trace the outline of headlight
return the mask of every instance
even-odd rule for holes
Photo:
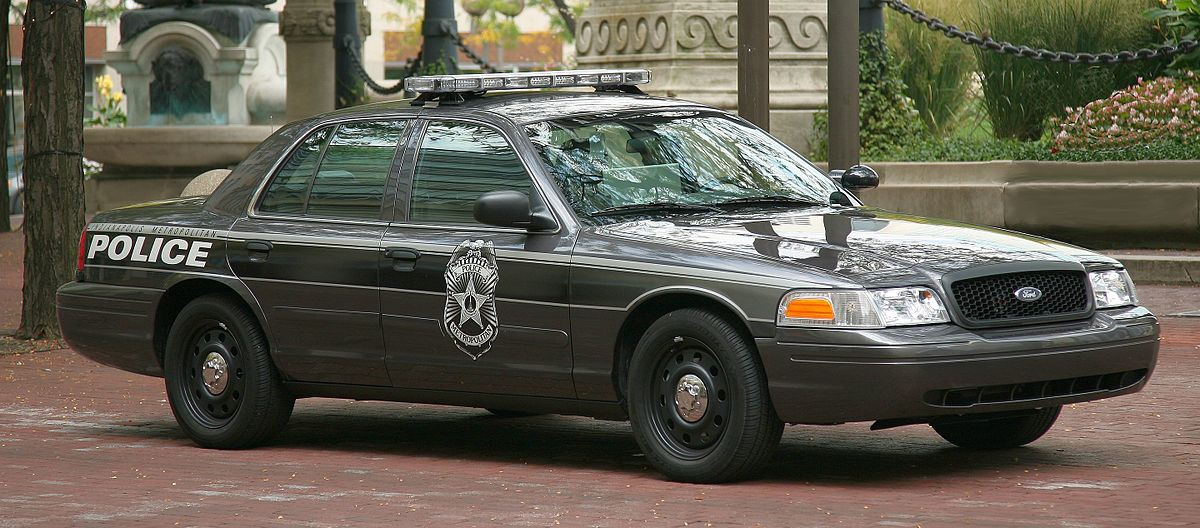
[[[948,313],[935,292],[927,288],[912,287],[875,290],[835,291],[793,291],[784,296],[778,309],[777,324],[781,326],[803,326],[849,328],[881,328],[889,326],[906,326],[949,322]]]
[[[1101,309],[1118,307],[1136,304],[1137,300],[1133,283],[1125,270],[1106,270],[1088,273],[1092,287],[1096,308]]]

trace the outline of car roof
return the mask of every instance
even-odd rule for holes
[[[353,107],[326,114],[321,117],[367,117],[384,114],[408,114],[419,112],[426,116],[432,116],[442,112],[449,114],[473,111],[500,115],[520,125],[540,121],[583,115],[654,109],[697,108],[710,108],[698,103],[648,95],[617,92],[588,92],[561,90],[551,91],[500,92],[470,97],[459,103],[434,106],[411,106],[412,99],[386,101]]]

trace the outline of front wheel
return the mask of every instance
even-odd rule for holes
[[[1030,414],[1014,416],[992,417],[986,415],[978,415],[969,420],[943,423],[934,422],[930,425],[941,437],[951,443],[960,447],[976,449],[1002,449],[1019,447],[1033,442],[1049,431],[1056,421],[1061,411],[1061,406],[1052,406],[1039,409]]]
[[[678,481],[708,483],[736,480],[751,476],[767,462],[781,438],[783,425],[770,403],[765,376],[752,344],[733,324],[720,315],[700,309],[682,309],[665,315],[651,325],[635,348],[628,371],[628,402],[630,419],[636,440],[650,463],[669,478]]]
[[[202,447],[231,449],[252,447],[266,442],[286,425],[294,406],[294,399],[285,390],[269,356],[266,339],[255,318],[239,302],[225,295],[206,295],[193,300],[179,313],[170,330],[164,362],[167,395],[174,415],[184,432]]]

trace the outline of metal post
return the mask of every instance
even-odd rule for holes
[[[737,13],[738,35],[738,111],[739,115],[765,130],[769,130],[770,111],[769,98],[769,9],[767,0],[739,0]]]
[[[829,169],[845,169],[859,162],[859,4],[851,0],[828,0],[828,24],[829,46],[828,77],[829,119]]]
[[[883,5],[877,0],[859,0],[859,18],[860,32],[867,33],[884,29]]]
[[[364,84],[354,66],[352,53],[362,61],[362,42],[359,34],[358,13],[358,0],[334,0],[335,26],[334,38],[335,58],[335,108],[343,108],[356,105],[362,102],[364,94]]]
[[[457,25],[453,0],[425,0],[424,20],[422,29],[423,41],[421,56],[423,64],[428,65],[441,63],[447,74],[455,74],[459,72],[457,60],[458,56],[458,51],[454,42],[451,37],[457,35]]]

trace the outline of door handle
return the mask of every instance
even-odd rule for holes
[[[411,271],[415,269],[416,263],[422,254],[418,250],[410,248],[396,247],[384,249],[384,256],[393,259],[392,269],[396,271]]]
[[[246,249],[249,255],[250,262],[265,262],[273,246],[272,242],[259,240],[250,240],[246,242]]]

